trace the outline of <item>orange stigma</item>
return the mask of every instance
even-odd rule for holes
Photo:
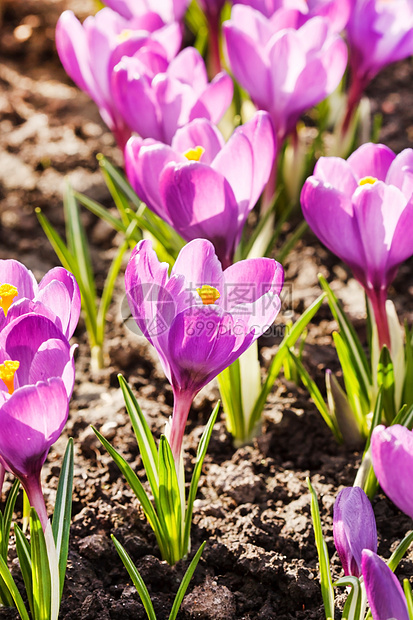
[[[182,154],[190,161],[195,161],[199,162],[205,150],[202,146],[197,146],[194,148],[189,149]]]
[[[364,177],[359,180],[359,184],[360,186],[364,185],[369,184],[373,185],[378,179],[374,177],[370,176],[365,176],[367,177]]]
[[[14,298],[18,295],[18,291],[16,287],[10,284],[5,283],[5,284],[0,285],[0,306],[3,310],[6,317],[9,309],[13,302]]]
[[[204,305],[211,305],[215,303],[220,297],[220,293],[216,288],[209,285],[204,285],[200,288],[196,288],[197,292],[201,298]]]
[[[3,364],[0,364],[0,378],[5,384],[8,390],[8,394],[13,394],[14,390],[14,380],[15,374],[18,369],[20,365],[19,361],[6,360]]]

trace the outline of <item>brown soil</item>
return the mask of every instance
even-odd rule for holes
[[[195,551],[204,539],[207,545],[179,615],[180,619],[220,620],[323,619],[324,615],[317,573],[317,560],[309,507],[310,499],[305,480],[309,475],[319,495],[324,528],[336,578],[342,573],[332,540],[332,509],[337,492],[344,485],[352,484],[361,455],[336,444],[304,390],[282,379],[277,382],[265,409],[262,435],[250,446],[234,450],[222,419],[214,428],[195,505],[192,544]],[[54,500],[61,457],[69,435],[76,441],[75,480],[69,563],[60,617],[65,620],[145,619],[146,613],[109,538],[112,532],[127,549],[146,582],[159,620],[166,619],[187,563],[183,562],[172,568],[160,560],[154,537],[134,496],[89,427],[93,423],[123,454],[143,479],[141,462],[116,378],[118,372],[125,374],[158,437],[171,410],[172,394],[153,351],[147,343],[124,328],[120,310],[124,294],[120,278],[108,319],[106,349],[107,369],[92,377],[83,323],[74,335],[79,344],[76,386],[65,434],[51,450],[44,472],[44,489],[51,513]],[[94,103],[70,83],[56,56],[53,39],[55,22],[64,8],[72,8],[81,19],[92,11],[92,0],[4,0],[0,48],[0,258],[18,258],[39,277],[58,262],[38,223],[33,209],[39,206],[57,227],[63,232],[62,193],[65,175],[76,188],[111,207],[110,199],[96,162],[96,153],[103,152],[117,164],[122,162],[111,135],[101,121]],[[317,271],[330,277],[359,329],[363,330],[363,296],[348,271],[309,234],[290,256],[285,266],[288,285],[280,323],[299,313],[318,295]],[[382,141],[398,151],[413,144],[412,65],[405,61],[385,71],[369,89],[373,110],[383,113]],[[311,327],[304,359],[321,386],[325,367],[339,368],[330,335],[334,325],[327,307],[322,308]],[[379,552],[386,558],[412,525],[382,494],[373,501],[380,539]],[[120,241],[109,228],[85,212],[84,216],[96,269],[98,287],[102,285],[111,256]],[[201,431],[219,395],[214,383],[197,396],[191,414],[185,442],[187,471],[189,475]],[[413,288],[412,264],[402,267],[391,293],[402,316],[412,322],[411,299]],[[260,351],[265,365],[276,350],[275,342],[262,338]],[[397,572],[400,578],[413,575],[413,553],[409,553]],[[0,618],[17,618],[16,611],[1,609]]]

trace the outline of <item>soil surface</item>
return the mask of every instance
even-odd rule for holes
[[[192,538],[193,551],[206,539],[207,544],[178,616],[181,620],[324,619],[306,477],[310,477],[319,497],[323,524],[336,579],[343,573],[332,541],[332,510],[336,495],[344,485],[352,485],[361,454],[336,443],[304,390],[280,377],[276,383],[265,408],[262,433],[251,446],[234,449],[222,418],[214,428],[195,505]],[[91,430],[91,423],[122,453],[144,481],[140,457],[117,382],[117,373],[123,372],[158,438],[172,409],[172,394],[152,347],[124,326],[120,309],[124,298],[123,281],[120,277],[108,318],[105,371],[92,375],[89,366],[89,351],[82,321],[73,338],[78,342],[76,386],[64,435],[52,449],[44,469],[44,489],[50,515],[53,509],[61,459],[68,437],[73,437],[76,446],[72,525],[68,568],[60,616],[61,620],[145,619],[146,613],[109,537],[113,533],[128,551],[147,584],[159,620],[167,619],[187,561],[171,567],[161,560],[153,534],[134,495]],[[38,206],[63,234],[62,193],[66,175],[76,189],[111,207],[111,200],[95,159],[100,151],[120,166],[122,161],[111,134],[101,121],[95,104],[73,86],[60,64],[54,46],[54,28],[59,14],[70,7],[81,20],[94,10],[92,0],[3,0],[3,21],[0,38],[0,258],[17,258],[30,268],[38,278],[58,262],[39,225],[34,211]],[[285,263],[287,284],[278,324],[297,316],[319,293],[317,274],[320,270],[332,281],[361,334],[364,326],[364,296],[348,270],[308,234]],[[412,63],[408,61],[393,66],[381,74],[368,89],[373,112],[384,115],[380,140],[397,151],[413,145]],[[321,387],[325,368],[339,369],[330,333],[336,327],[327,307],[322,307],[309,331],[304,360]],[[379,533],[379,554],[387,557],[412,525],[411,520],[401,513],[380,493],[373,502]],[[84,218],[95,266],[98,289],[102,286],[110,261],[121,241],[108,226],[85,212]],[[198,395],[192,409],[185,438],[186,470],[189,479],[200,434],[219,395],[215,382]],[[402,317],[412,322],[413,271],[411,263],[403,266],[390,292]],[[264,368],[276,351],[277,342],[262,337],[260,347]],[[399,579],[413,575],[413,552],[408,553],[398,569]],[[0,609],[0,618],[18,618],[14,610]],[[19,572],[11,545],[12,569],[20,587]]]

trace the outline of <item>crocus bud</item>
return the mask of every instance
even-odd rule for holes
[[[371,444],[373,468],[381,487],[398,508],[413,518],[413,494],[411,483],[413,472],[413,433],[405,427],[397,424],[387,428],[381,425],[377,426],[372,433]]]
[[[371,550],[365,549],[362,553],[362,570],[366,591],[368,601],[372,614],[374,620],[409,620],[409,616],[405,596],[398,580],[386,563],[375,553]]]
[[[377,552],[377,533],[375,519],[371,503],[362,489],[358,487],[347,487],[338,494],[334,507],[333,526],[334,542],[344,570],[345,574],[360,577],[362,572],[361,558],[363,549],[367,549]]]

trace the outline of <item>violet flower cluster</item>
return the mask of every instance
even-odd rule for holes
[[[51,446],[59,437],[68,416],[69,402],[74,387],[74,346],[70,347],[69,340],[77,324],[80,311],[80,293],[74,277],[64,269],[58,267],[49,271],[38,285],[32,273],[16,260],[0,260],[0,406],[2,423],[0,429],[0,462],[2,467],[11,472],[19,479],[27,494],[31,506],[35,507],[44,529],[48,520],[41,488],[40,475],[42,467]],[[1,480],[5,476],[2,469]]]

